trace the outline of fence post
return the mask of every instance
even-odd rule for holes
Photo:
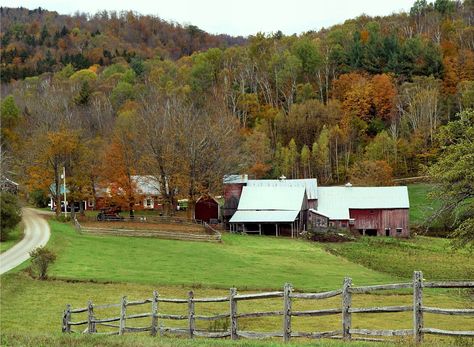
[[[188,300],[188,312],[189,332],[189,336],[190,338],[194,338],[195,323],[194,313],[195,314],[194,300],[194,295],[193,291],[189,291]]]
[[[235,288],[230,288],[229,303],[230,301],[230,334],[232,340],[234,340],[238,338],[237,331],[238,330],[237,323],[237,302],[234,298],[237,294],[237,289]]]
[[[127,301],[127,297],[125,296],[122,297],[121,308],[119,326],[119,335],[123,335],[125,331],[126,319],[126,313]]]
[[[66,309],[63,314],[63,323],[62,332],[65,333],[70,333],[70,327],[69,323],[71,320],[71,306],[72,305],[68,304],[66,305]]]
[[[352,302],[352,298],[351,294],[349,290],[352,284],[352,279],[345,276],[342,291],[342,320],[343,340],[347,341],[351,339],[350,328],[351,330],[351,313],[348,311],[351,307]]]
[[[158,293],[156,290],[153,292],[152,311],[152,315],[151,330],[151,334],[152,336],[156,336],[158,328]]]
[[[283,321],[283,338],[284,342],[288,342],[290,340],[291,336],[291,298],[290,296],[292,292],[292,286],[290,283],[286,283],[284,287],[284,300]]]
[[[96,326],[94,322],[93,323],[94,318],[93,305],[91,300],[89,300],[88,303],[88,319],[87,317],[88,323],[88,333],[91,334],[96,332]]]
[[[423,327],[423,314],[422,307],[423,275],[421,271],[414,271],[413,282],[413,327],[414,339],[415,343],[421,343],[423,340],[423,333],[420,331]]]

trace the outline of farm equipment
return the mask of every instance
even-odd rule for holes
[[[97,217],[97,221],[115,221],[122,220],[125,218],[121,216],[120,215],[121,209],[116,207],[111,207],[107,208],[104,208],[100,210],[102,211],[98,213]]]

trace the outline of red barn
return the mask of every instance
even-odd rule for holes
[[[347,227],[356,232],[362,235],[375,236],[396,236],[409,237],[409,204],[408,191],[406,186],[383,187],[353,187],[349,184],[343,187],[318,187],[318,201],[316,210],[310,210],[309,220],[312,221],[314,226],[331,227]]]
[[[195,206],[195,219],[208,223],[212,220],[219,220],[219,204],[217,200],[210,196],[206,195],[198,199]]]

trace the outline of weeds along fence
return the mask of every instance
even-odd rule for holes
[[[74,220],[75,229],[79,232],[101,235],[126,236],[139,237],[149,237],[165,239],[193,241],[221,242],[222,238],[221,233],[205,222],[199,223],[185,222],[181,220],[175,221],[168,218],[166,219],[153,217],[151,218],[147,217],[147,219],[141,219],[136,218],[132,220],[123,220],[126,221],[132,221],[137,223],[138,227],[132,229],[108,227],[93,227],[85,225],[81,225],[76,217]],[[202,233],[192,232],[179,232],[166,230],[166,227],[157,227],[156,229],[144,228],[143,229],[139,228],[140,224],[146,224],[148,223],[166,223],[184,226],[191,226],[200,228],[204,231]],[[111,222],[118,225],[121,223],[121,220]]]
[[[292,338],[333,338],[346,340],[387,341],[386,337],[399,336],[413,336],[415,342],[422,342],[424,334],[435,334],[453,336],[474,337],[474,331],[455,331],[423,326],[423,313],[451,315],[474,316],[474,309],[454,309],[423,306],[423,288],[474,288],[474,281],[440,282],[424,282],[421,271],[414,271],[413,282],[381,285],[353,287],[351,278],[345,278],[341,289],[316,293],[296,293],[290,284],[285,284],[283,291],[248,294],[238,294],[236,288],[231,288],[228,297],[196,298],[191,290],[188,297],[179,299],[160,297],[156,290],[151,298],[138,301],[127,301],[127,297],[123,297],[120,303],[104,305],[94,305],[90,300],[87,307],[74,309],[67,304],[63,316],[62,331],[66,333],[79,332],[90,334],[117,335],[138,332],[148,332],[152,335],[177,334],[189,337],[224,338],[236,339],[241,338],[282,338],[286,343]],[[413,329],[388,330],[354,329],[351,325],[352,315],[360,313],[380,314],[413,311]],[[393,306],[356,308],[352,306],[352,297],[358,294],[397,289],[413,289],[413,304],[406,306]],[[292,317],[311,317],[339,315],[341,319],[341,329],[332,331],[308,332],[297,332],[292,330]],[[248,318],[273,317],[282,316],[282,331],[274,332],[265,332],[245,331],[239,329],[239,319]],[[277,311],[245,312],[238,312],[238,302],[246,300],[256,300],[282,297],[282,309]],[[331,298],[341,296],[342,306],[327,309],[300,311],[292,310],[292,299],[319,300]],[[220,303],[225,302],[229,304],[229,310],[221,314],[211,315],[200,315],[196,313],[195,303]],[[224,319],[229,321],[226,328],[215,331],[196,329],[196,321],[216,321]],[[181,315],[164,313],[159,310],[160,303],[171,303],[187,305],[187,314]],[[103,309],[116,309],[120,311],[119,316],[99,318],[99,311]],[[133,314],[126,313],[130,306],[149,305],[149,310],[143,313]],[[163,325],[163,321],[176,320],[186,321],[186,326],[178,328]],[[130,321],[139,318],[148,320],[145,327],[132,327],[128,325]],[[87,314],[87,319],[73,321],[72,316],[80,313]]]

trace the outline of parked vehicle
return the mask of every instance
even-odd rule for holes
[[[102,211],[98,213],[97,218],[98,221],[113,221],[122,220],[125,218],[121,216],[120,215],[121,209],[116,207],[111,207],[107,208],[104,208],[100,210]]]

